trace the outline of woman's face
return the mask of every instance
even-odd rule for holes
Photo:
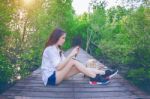
[[[57,43],[57,45],[63,46],[62,45],[64,44],[66,36],[66,33],[64,33],[59,39]]]

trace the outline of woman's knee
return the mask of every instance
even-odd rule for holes
[[[72,58],[68,63],[68,65],[75,65],[75,62]]]
[[[72,70],[77,71],[79,71],[77,67],[73,66],[75,67],[72,67]]]
[[[67,66],[74,67],[76,68],[77,62],[76,60],[71,59],[67,64]]]

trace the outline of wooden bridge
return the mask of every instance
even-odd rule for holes
[[[132,85],[126,80],[121,76],[119,74],[113,79],[111,79],[111,83],[110,83],[107,85],[90,85],[88,82],[88,78],[84,78],[82,74],[79,74],[73,77],[68,80],[63,81],[60,85],[56,86],[48,86],[46,87],[44,86],[41,78],[40,69],[35,70],[30,76],[25,79],[19,81],[12,87],[2,94],[0,95],[0,99],[150,99],[150,96],[139,90],[139,89]],[[79,54],[77,58],[84,64],[89,59],[94,58],[88,54],[83,50],[81,49]],[[71,49],[64,53],[67,54],[69,53]]]

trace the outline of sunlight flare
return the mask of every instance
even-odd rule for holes
[[[23,0],[26,5],[28,5],[32,3],[34,1],[32,0]]]

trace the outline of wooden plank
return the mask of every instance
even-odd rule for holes
[[[50,97],[55,98],[53,97],[59,98],[63,97],[64,98],[71,98],[75,95],[72,95],[75,93],[71,92],[58,92],[60,93],[54,92],[32,92],[20,91],[22,92],[18,91],[12,92],[13,91],[9,91],[5,93],[2,95],[7,96],[13,96],[11,97],[17,96],[21,96],[34,97]]]
[[[123,96],[121,97],[127,96],[131,96],[133,95],[129,92],[91,92],[93,93],[89,92],[76,92],[75,95],[76,98],[81,97],[81,98],[85,98],[88,97],[86,98],[91,97],[92,99],[92,97],[96,98],[101,97],[110,97],[115,96],[113,97]]]
[[[65,98],[67,97],[63,98],[64,97],[60,98],[55,98],[57,97],[54,98],[50,97],[52,98],[46,97],[29,97],[19,96],[15,96],[15,99],[72,99],[70,98]]]
[[[21,91],[34,92],[69,92],[73,91],[73,88],[61,88],[55,87],[56,88],[45,87],[47,88],[39,87],[31,87],[33,88],[29,87],[27,89],[27,87],[23,89],[21,88],[23,87],[14,87],[16,88],[12,88],[8,91]]]

